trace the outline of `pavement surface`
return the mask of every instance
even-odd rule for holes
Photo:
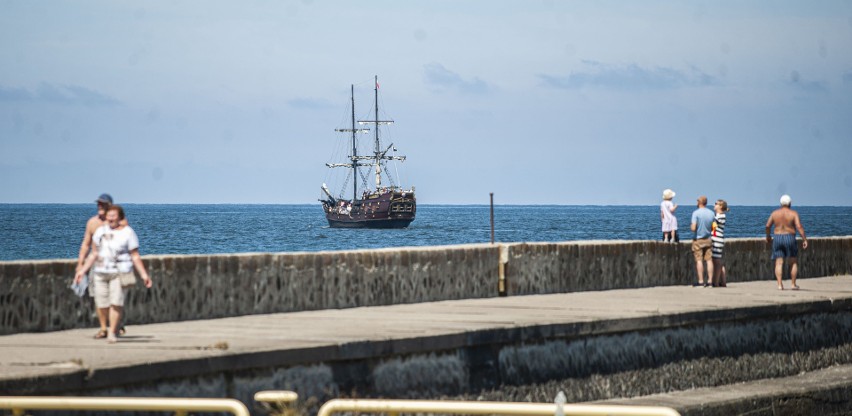
[[[813,312],[850,309],[852,302],[852,275],[800,279],[801,290],[776,290],[774,281],[732,283],[726,288],[707,288],[679,286],[449,301],[414,304],[245,316],[219,319],[140,325],[127,325],[128,333],[115,344],[93,339],[96,328],[0,336],[0,395],[18,383],[35,380],[49,392],[62,383],[77,383],[84,378],[89,388],[108,387],[117,374],[134,374],[135,379],[120,379],[124,382],[154,380],[158,377],[192,376],[187,371],[199,373],[318,362],[406,353],[427,352],[486,342],[499,342],[499,338],[527,334],[531,337],[554,336],[579,336],[725,320],[777,316],[779,310]],[[133,368],[143,368],[150,371],[124,371]],[[106,376],[92,378],[95,372]]]

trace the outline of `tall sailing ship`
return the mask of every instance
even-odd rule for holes
[[[374,116],[373,120],[358,120],[357,124],[371,128],[356,128],[354,92],[354,84],[351,88],[351,128],[335,129],[335,131],[351,135],[351,152],[346,163],[327,163],[326,167],[351,169],[346,182],[351,178],[352,182],[352,199],[343,198],[344,189],[338,197],[334,197],[326,184],[321,184],[324,198],[320,199],[329,225],[334,228],[406,228],[416,217],[416,201],[414,187],[407,189],[394,183],[387,165],[389,161],[404,161],[407,157],[395,155],[396,149],[392,143],[386,147],[382,144],[379,126],[392,124],[393,120],[379,120],[378,80],[375,76],[375,95]],[[368,134],[372,129],[374,136],[374,145],[371,153],[359,154],[357,134]],[[375,177],[374,187],[367,184],[370,175]],[[358,183],[360,179],[364,179],[363,188],[359,194]],[[369,173],[360,177],[359,168],[365,168]]]

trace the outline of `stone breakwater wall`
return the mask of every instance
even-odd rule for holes
[[[432,247],[308,253],[249,253],[245,254],[144,256],[143,260],[155,286],[147,290],[140,283],[130,291],[125,303],[129,324],[136,324],[217,318],[255,314],[384,305],[495,296],[499,249],[495,244]],[[0,333],[48,331],[93,326],[93,303],[89,296],[77,297],[69,288],[77,262],[68,260],[0,262]]]
[[[125,306],[131,324],[217,318],[242,315],[396,304],[498,296],[498,280],[503,273],[507,296],[688,284],[696,278],[689,243],[669,244],[653,241],[582,241],[578,242],[484,244],[330,252],[266,253],[195,255],[144,256],[143,260],[156,285],[151,290],[139,286],[131,290]],[[75,262],[70,260],[0,262],[0,334],[59,330],[93,326],[93,301],[87,296],[77,298],[68,288],[74,273]],[[800,277],[818,277],[852,273],[852,236],[809,239],[810,249],[800,251]],[[774,279],[769,246],[761,239],[728,239],[725,252],[729,282]]]
[[[689,241],[676,244],[646,241],[579,241],[556,243],[522,243],[508,244],[508,253],[504,252],[508,293],[512,295],[522,295],[650,287],[688,284],[696,280],[695,263]],[[765,239],[726,239],[724,254],[728,282],[767,280],[774,281],[774,264],[771,260],[771,249]],[[840,237],[810,238],[808,250],[799,250],[799,278],[840,275],[852,273],[852,236]]]

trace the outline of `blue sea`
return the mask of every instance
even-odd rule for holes
[[[320,205],[265,205],[125,204],[129,223],[139,236],[142,254],[181,254],[316,251],[479,243],[490,242],[489,205],[419,205],[416,219],[409,228],[396,230],[329,229]],[[542,205],[520,206],[498,205],[494,208],[495,240],[499,242],[520,242],[586,240],[657,240],[661,238],[659,206],[550,206]],[[86,220],[97,212],[94,204],[0,204],[0,260],[77,258]],[[797,207],[808,236],[837,236],[852,235],[852,207],[802,207]],[[765,223],[774,206],[732,206],[728,214],[726,237],[763,237]],[[693,207],[681,206],[676,212],[682,241],[690,239],[689,224]]]

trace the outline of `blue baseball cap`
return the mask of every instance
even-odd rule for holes
[[[112,205],[113,203],[113,199],[109,194],[105,193],[104,193],[99,196],[95,202],[102,203],[106,203]]]

